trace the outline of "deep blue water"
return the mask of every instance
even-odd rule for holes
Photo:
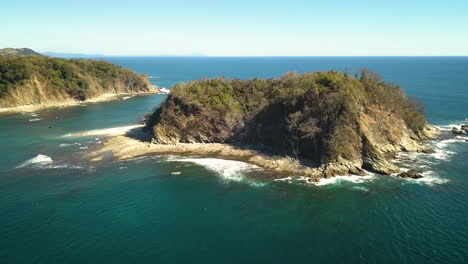
[[[354,182],[342,180],[319,186],[308,186],[296,183],[273,182],[256,176],[261,172],[245,172],[235,163],[200,160],[199,164],[191,162],[171,161],[166,157],[149,157],[123,162],[114,161],[92,164],[75,159],[103,141],[102,137],[63,137],[69,133],[135,124],[144,115],[164,100],[164,95],[135,96],[125,100],[61,109],[51,109],[32,114],[0,115],[0,263],[7,263],[220,263],[282,263],[286,262],[351,263],[468,263],[468,143],[461,138],[427,143],[436,149],[436,154],[410,156],[418,160],[410,165],[422,168],[427,176],[425,181],[404,180],[378,175]],[[287,71],[347,70],[351,73],[361,68],[373,69],[387,80],[403,86],[408,94],[424,101],[429,122],[447,129],[450,125],[463,123],[468,114],[468,57],[364,57],[252,58],[124,58],[114,57],[107,60],[159,78],[151,78],[152,84],[169,88],[176,83],[207,77],[225,76],[230,78],[277,77]]]

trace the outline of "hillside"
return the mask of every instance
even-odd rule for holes
[[[20,48],[16,49],[12,48],[7,48],[3,49],[0,49],[0,55],[5,56],[42,56],[41,54],[36,52],[33,50],[26,48]]]
[[[125,69],[121,67],[105,61],[87,60],[70,60],[40,56],[0,56],[0,108],[15,107],[27,105],[48,104],[69,101],[82,101],[94,98],[104,94],[135,93],[154,93],[159,91],[149,83],[148,78],[129,69]]]
[[[194,143],[226,143],[260,150],[277,155],[294,157],[313,169],[309,176],[315,178],[349,174],[364,174],[363,169],[385,174],[397,172],[398,168],[390,163],[386,158],[389,154],[400,151],[421,152],[430,151],[418,145],[418,140],[433,137],[437,130],[427,125],[421,104],[406,96],[401,87],[385,82],[374,72],[364,71],[354,76],[333,71],[305,73],[301,75],[293,73],[287,73],[279,79],[254,79],[250,80],[206,79],[175,86],[162,106],[148,116],[146,129],[151,132],[154,143],[163,144]]]

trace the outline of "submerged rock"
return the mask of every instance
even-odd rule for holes
[[[422,171],[414,169],[411,169],[405,172],[399,173],[397,176],[401,178],[409,178],[416,179],[423,178],[422,173]]]

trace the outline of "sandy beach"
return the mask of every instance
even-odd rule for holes
[[[84,132],[72,135],[73,136],[108,135],[107,139],[103,145],[87,154],[84,159],[96,162],[108,158],[110,152],[113,159],[121,160],[125,160],[148,155],[173,155],[210,158],[215,158],[240,161],[248,163],[270,171],[276,172],[279,177],[284,177],[284,174],[290,175],[305,176],[316,178],[319,176],[319,170],[301,165],[297,160],[287,157],[270,156],[255,150],[240,148],[232,145],[216,143],[180,143],[175,145],[155,144],[126,135],[128,133],[141,133],[142,125],[121,127]]]

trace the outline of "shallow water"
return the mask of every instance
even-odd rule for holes
[[[75,159],[102,142],[104,136],[68,137],[63,136],[90,130],[133,125],[145,114],[164,100],[165,95],[131,97],[123,100],[62,109],[52,109],[30,114],[0,116],[0,245],[0,259],[2,263],[155,263],[190,263],[202,261],[209,263],[232,263],[247,262],[277,263],[307,261],[326,263],[462,263],[468,262],[468,164],[468,143],[459,138],[427,143],[436,149],[436,154],[402,154],[401,158],[412,159],[402,163],[402,167],[416,166],[425,170],[425,180],[406,180],[376,175],[364,179],[340,178],[316,185],[272,181],[250,166],[241,163],[211,159],[192,159],[162,156],[141,158],[123,162],[109,161],[92,165]],[[152,84],[169,88],[176,82],[223,75],[231,77],[248,78],[253,76],[274,77],[286,71],[306,71],[349,68],[350,72],[359,68],[370,68],[382,74],[385,79],[403,85],[408,93],[426,102],[428,118],[432,123],[447,128],[452,124],[461,123],[466,116],[468,101],[468,58],[322,58],[108,58],[112,61],[159,78],[151,78]]]

